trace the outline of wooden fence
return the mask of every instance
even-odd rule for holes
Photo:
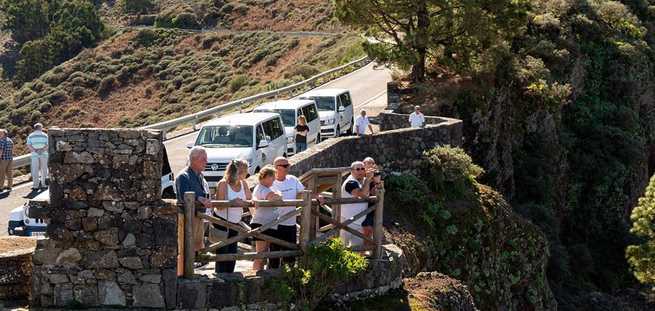
[[[225,220],[206,214],[205,209],[200,203],[195,201],[195,195],[192,191],[185,193],[183,209],[184,213],[183,248],[183,273],[186,278],[192,277],[194,270],[193,265],[195,258],[193,230],[195,226],[202,226],[202,220],[231,229],[239,233],[235,236],[212,244],[202,249],[199,253],[212,253],[222,247],[239,242],[251,237],[257,238],[290,249],[282,251],[251,252],[228,254],[218,254],[210,260],[218,262],[225,261],[261,259],[302,256],[313,243],[320,243],[339,234],[342,229],[362,239],[365,243],[349,248],[355,251],[372,251],[373,258],[380,258],[382,254],[383,230],[383,213],[384,191],[382,187],[378,188],[376,196],[361,199],[357,198],[340,198],[341,179],[345,168],[313,170],[310,175],[306,174],[300,179],[310,185],[306,188],[316,190],[323,195],[323,205],[329,211],[330,216],[320,213],[321,202],[313,196],[314,190],[305,190],[302,194],[302,199],[271,201],[242,201],[238,203],[227,201],[212,200],[211,204],[213,209],[224,209],[232,207],[253,208],[267,208],[291,206],[296,206],[295,210],[283,215],[274,220],[255,229],[243,225],[231,223]],[[299,227],[300,234],[297,243],[291,243],[262,233],[266,230],[276,226],[283,221],[300,216]],[[374,212],[374,231],[373,238],[368,237],[349,225],[366,216],[370,212]],[[341,220],[341,204],[373,202],[376,204],[362,211],[351,218]],[[331,193],[319,190],[328,187],[325,183],[321,183],[322,174],[329,174],[340,178],[323,179],[330,181],[330,186],[336,190]],[[319,226],[321,220],[328,225]]]

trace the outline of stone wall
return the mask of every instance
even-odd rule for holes
[[[162,166],[162,132],[153,131],[99,129],[85,130],[73,129],[61,130],[52,128],[49,132],[50,146],[49,164],[51,175],[48,235],[50,239],[38,241],[33,258],[34,266],[31,306],[36,307],[60,306],[113,306],[171,308],[176,305],[177,209],[166,206],[160,199],[160,182]]]
[[[348,167],[353,161],[360,160],[367,156],[371,156],[388,171],[405,171],[409,168],[416,167],[421,156],[424,151],[440,145],[461,146],[463,138],[462,134],[463,126],[462,120],[442,118],[443,122],[433,125],[431,124],[422,129],[405,128],[381,132],[364,138],[360,138],[355,136],[343,137],[327,140],[306,150],[290,158],[290,173],[299,176],[313,168]]]
[[[380,126],[380,131],[385,131],[397,129],[408,128],[410,127],[409,120],[409,115],[396,113],[390,110],[386,110],[378,115],[378,119]],[[434,125],[443,123],[455,120],[450,118],[434,116],[425,116],[425,123]]]

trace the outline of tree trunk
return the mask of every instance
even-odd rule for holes
[[[421,82],[425,80],[426,68],[427,45],[428,47],[429,34],[428,30],[430,25],[430,18],[427,6],[426,0],[421,0],[416,2],[417,16],[417,24],[414,42],[414,45],[417,57],[416,62],[412,67],[411,77],[413,82]]]

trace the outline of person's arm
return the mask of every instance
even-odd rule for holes
[[[370,131],[371,134],[374,134],[374,131],[371,124],[369,123],[368,127]]]
[[[243,187],[245,192],[246,200],[252,200],[252,193],[247,182],[248,181],[243,180],[242,183],[242,187]]]
[[[216,199],[219,200],[226,200],[227,198],[227,183],[223,180],[221,180],[217,185],[216,195]]]
[[[36,152],[36,150],[32,145],[31,138],[32,137],[28,136],[26,143],[27,146],[31,153],[32,152]]]

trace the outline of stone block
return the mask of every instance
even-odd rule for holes
[[[164,290],[164,296],[167,308],[170,309],[177,307],[177,295],[178,285],[177,271],[174,269],[165,269],[161,271]]]
[[[60,252],[63,251],[59,248],[45,248],[39,249],[37,248],[33,255],[33,261],[35,264],[48,265],[55,264]]]
[[[119,284],[129,284],[133,285],[138,283],[133,273],[128,270],[122,269],[121,270],[123,271],[118,272],[117,280]]]
[[[69,281],[69,279],[67,275],[65,274],[54,274],[50,273],[52,274],[48,274],[48,276],[50,283],[57,284],[68,283]]]
[[[152,254],[150,258],[150,262],[153,268],[172,268],[176,266],[177,262],[177,247],[163,246],[165,247],[161,247]]]
[[[103,209],[93,208],[93,207],[88,209],[87,214],[88,217],[101,217],[104,215],[105,211]]]
[[[98,281],[98,290],[99,304],[107,306],[126,306],[126,299],[125,294],[116,282],[112,281]]]
[[[133,306],[138,307],[161,308],[165,308],[165,303],[160,286],[157,284],[146,284],[142,285],[133,287],[133,296],[134,302]]]
[[[98,305],[99,300],[98,293],[98,288],[96,284],[89,284],[85,285],[81,285],[73,287],[73,295],[76,301],[85,306],[93,306]]]
[[[124,206],[122,202],[112,201],[104,201],[103,204],[103,209],[107,211],[120,213],[121,212],[123,211],[124,207]]]
[[[207,307],[207,283],[195,280],[185,280],[180,282],[178,286],[178,304],[180,308],[187,309],[201,309]],[[214,298],[210,294],[210,299]]]
[[[161,275],[159,274],[147,274],[139,276],[139,279],[144,282],[147,283],[159,284],[161,281]]]
[[[119,261],[122,266],[127,268],[130,269],[135,270],[142,269],[143,265],[141,259],[138,257],[126,257],[124,258],[120,258]]]
[[[105,245],[114,246],[115,246],[119,243],[118,234],[118,228],[110,228],[110,229],[99,231],[95,233],[94,234],[94,239],[98,241]]]
[[[55,285],[54,290],[54,305],[59,306],[65,306],[73,302],[74,299],[72,285],[70,284],[61,284],[59,285]]]
[[[110,250],[108,251],[101,251],[91,252],[83,258],[84,263],[85,262],[84,266],[91,268],[98,268],[111,269],[119,267],[118,258],[115,251]]]
[[[95,273],[95,277],[97,280],[112,281],[116,279],[115,272],[111,271],[113,270],[102,269],[98,269]]]
[[[61,252],[58,256],[56,260],[56,264],[76,264],[82,259],[79,250],[75,248],[71,248]]]
[[[84,231],[89,232],[93,232],[97,230],[98,228],[97,218],[95,217],[86,217],[82,219],[82,227]]]
[[[136,239],[133,233],[128,233],[123,240],[122,245],[122,246],[127,248],[132,247],[134,247],[136,244]]]

